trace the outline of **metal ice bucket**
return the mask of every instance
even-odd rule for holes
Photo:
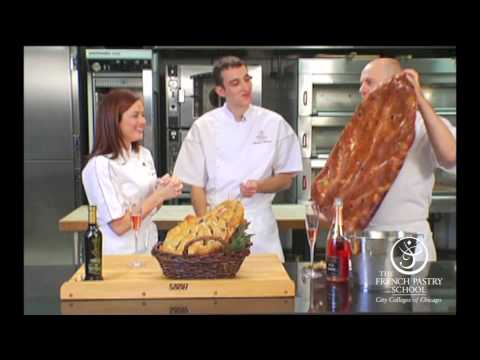
[[[364,289],[386,289],[392,286],[391,284],[392,280],[406,277],[407,276],[397,271],[392,263],[391,258],[392,248],[398,239],[409,237],[417,239],[422,236],[421,234],[399,231],[365,231],[363,232],[350,232],[345,234],[345,237],[350,240],[352,248],[352,254],[351,259],[353,280],[355,284]],[[398,258],[402,254],[397,254],[394,250],[393,258]]]

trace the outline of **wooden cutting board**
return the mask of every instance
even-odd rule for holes
[[[274,297],[295,297],[295,286],[276,255],[251,255],[246,258],[235,278],[229,279],[175,280],[164,277],[160,266],[155,258],[150,255],[123,255],[119,256],[103,256],[103,281],[83,281],[84,273],[83,266],[66,282],[60,287],[60,296],[62,300],[90,300],[113,299],[167,299],[190,298],[251,298]],[[144,268],[132,268],[129,264],[136,258],[141,258],[145,263]]]

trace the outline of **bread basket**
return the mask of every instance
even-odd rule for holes
[[[250,255],[250,250],[251,242],[245,248],[239,251],[225,251],[227,247],[224,241],[220,238],[209,236],[193,240],[186,244],[182,255],[178,255],[164,252],[161,251],[161,242],[157,243],[152,249],[151,254],[156,258],[159,263],[164,275],[168,278],[177,279],[212,279],[231,278],[235,277],[243,262],[246,256]],[[212,240],[222,243],[224,251],[202,255],[188,255],[188,248],[194,243],[200,241],[207,241]]]

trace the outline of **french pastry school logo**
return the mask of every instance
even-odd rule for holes
[[[407,237],[403,237],[396,241],[392,247],[390,254],[390,259],[393,266],[399,273],[406,275],[415,275],[424,269],[428,261],[428,250],[421,238]]]

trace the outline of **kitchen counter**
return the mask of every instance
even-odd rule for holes
[[[442,279],[442,286],[428,286],[428,295],[420,297],[416,296],[392,296],[380,291],[363,291],[351,283],[344,286],[331,287],[323,278],[311,281],[303,278],[301,269],[306,263],[292,262],[283,265],[296,286],[296,297],[288,298],[196,299],[138,300],[60,301],[60,286],[72,276],[76,270],[76,266],[24,266],[24,314],[338,314],[456,314],[456,261],[440,261],[427,264],[424,277]]]

